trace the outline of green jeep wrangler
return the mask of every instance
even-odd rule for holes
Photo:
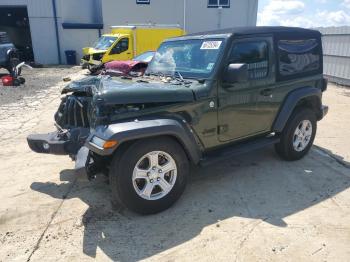
[[[162,43],[149,65],[145,75],[140,77],[126,76],[117,78],[106,76],[89,77],[70,84],[62,92],[64,96],[55,117],[57,131],[49,134],[28,136],[28,143],[32,150],[39,153],[64,154],[71,156],[76,162],[76,174],[91,179],[101,173],[109,176],[113,200],[138,213],[147,214],[159,212],[168,208],[180,197],[185,188],[191,164],[205,165],[262,147],[274,144],[277,153],[284,159],[290,161],[301,159],[310,150],[316,134],[317,122],[326,115],[329,107],[322,105],[322,93],[327,87],[327,82],[323,77],[323,62],[321,34],[317,31],[298,28],[276,27],[245,27],[193,34],[168,40]]]

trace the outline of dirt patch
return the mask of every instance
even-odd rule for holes
[[[138,261],[144,259],[150,261],[346,261],[350,256],[350,176],[348,168],[326,154],[327,150],[342,157],[349,163],[349,110],[350,98],[344,90],[331,85],[323,98],[330,107],[330,111],[326,118],[320,122],[316,143],[322,150],[313,149],[303,160],[292,162],[281,161],[274,153],[273,148],[268,148],[247,154],[204,168],[197,168],[192,171],[188,187],[182,198],[171,208],[157,215],[139,216],[124,209],[116,210],[111,206],[109,185],[100,177],[92,182],[76,182],[73,170],[74,164],[68,157],[34,154],[26,145],[26,136],[31,133],[49,132],[53,130],[53,115],[60,101],[60,91],[66,84],[59,80],[66,76],[76,79],[83,78],[86,72],[74,69],[37,69],[38,76],[30,76],[34,79],[41,78],[42,86],[38,87],[27,78],[28,86],[33,84],[33,89],[27,91],[16,90],[23,98],[16,97],[12,102],[5,100],[0,106],[0,172],[1,176],[0,191],[0,261]],[[53,79],[49,70],[53,70],[56,75]],[[46,80],[56,84],[46,86]]]

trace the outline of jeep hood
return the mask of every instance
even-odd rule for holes
[[[129,79],[115,78],[103,76],[98,77],[88,77],[81,80],[72,82],[62,90],[62,94],[71,93],[86,93],[92,96],[94,100],[107,105],[141,103],[186,102],[195,101],[193,90],[187,86],[170,83],[154,82],[146,83],[148,82],[139,82]]]
[[[99,88],[97,93],[94,98],[108,105],[113,104],[145,103],[170,102],[189,102],[194,100],[194,96],[193,92],[190,88],[180,85],[176,85],[168,83],[146,83],[142,82],[140,83],[129,80],[117,79],[108,78],[101,81],[101,84]]]

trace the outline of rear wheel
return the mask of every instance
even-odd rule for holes
[[[112,189],[112,195],[113,201],[134,211],[141,214],[150,214],[160,212],[168,208],[177,201],[185,189],[186,181],[189,171],[189,163],[186,154],[180,145],[174,140],[170,138],[154,138],[152,139],[141,140],[134,143],[121,154],[117,155],[113,160],[110,172],[110,182]]]
[[[281,138],[280,143],[275,145],[276,152],[284,159],[289,161],[298,160],[306,155],[310,149],[313,143],[316,133],[317,126],[317,122],[315,114],[312,110],[308,109],[299,109],[294,112],[288,121],[286,126],[281,134]]]

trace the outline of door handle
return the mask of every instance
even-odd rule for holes
[[[263,89],[260,93],[261,95],[266,96],[271,96],[273,91],[273,89],[269,88],[265,89]]]

